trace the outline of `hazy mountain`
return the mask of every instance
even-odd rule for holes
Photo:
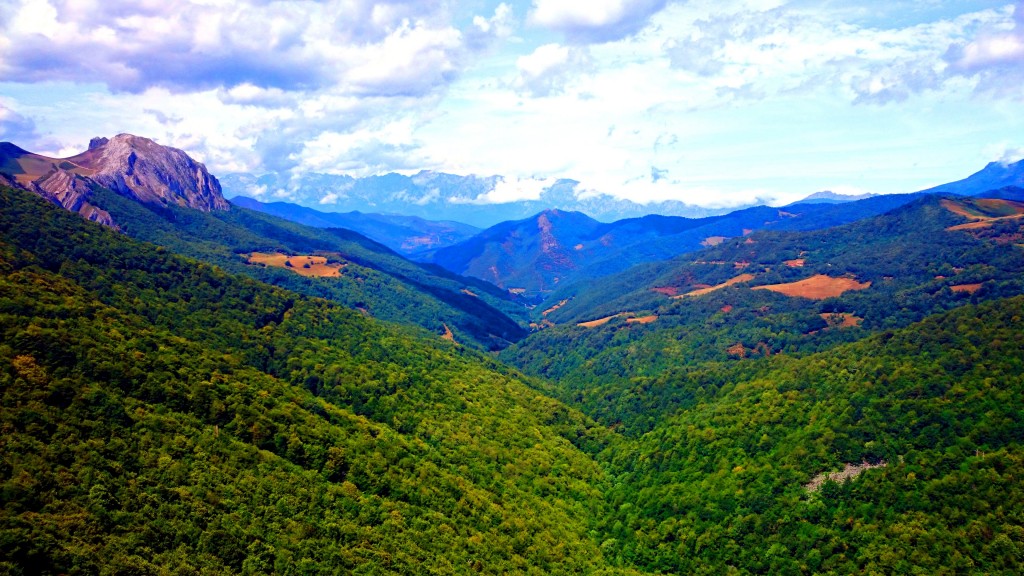
[[[577,181],[564,179],[544,183],[507,181],[501,176],[463,176],[427,171],[410,176],[393,173],[356,179],[350,176],[309,173],[293,178],[272,174],[257,176],[249,174],[228,174],[220,179],[228,197],[245,196],[267,201],[283,199],[316,209],[343,212],[353,211],[409,215],[434,220],[450,220],[467,223],[479,227],[489,227],[504,221],[524,219],[547,209],[582,212],[595,219],[606,222],[652,214],[699,217],[728,212],[728,209],[709,209],[674,201],[641,204],[603,194],[577,197]],[[525,186],[540,189],[538,199],[498,203],[493,196],[496,190]]]
[[[931,193],[940,192],[951,193],[963,195],[975,195],[1008,186],[1024,187],[1024,159],[1013,163],[991,162],[983,169],[961,180],[933,187],[922,191]]]
[[[229,199],[232,204],[283,218],[295,222],[319,228],[344,228],[356,231],[398,252],[409,256],[429,250],[442,248],[469,238],[480,232],[480,228],[453,221],[434,221],[412,216],[389,214],[363,213],[356,211],[344,213],[320,211],[286,202],[275,202],[265,203],[242,195]]]
[[[870,193],[852,195],[836,193],[831,191],[818,191],[793,204],[822,203],[840,203],[849,202],[866,199],[875,195]]]
[[[913,200],[915,195],[888,195],[841,203],[804,203],[791,205],[783,209],[764,206],[742,209],[723,215],[696,219],[657,215],[600,223],[580,213],[548,210],[527,219],[502,223],[486,230],[470,239],[434,252],[428,259],[453,272],[486,280],[500,287],[525,292],[528,297],[541,297],[567,284],[607,276],[643,262],[663,260],[765,229],[786,230],[805,230],[825,228],[880,214]]]
[[[599,222],[581,213],[556,210],[547,210],[527,219],[507,222],[494,226],[466,241],[438,251],[432,257],[433,262],[457,273],[484,279],[500,287],[532,293],[549,290],[579,267],[586,256],[584,242],[593,238],[595,230],[602,226]]]

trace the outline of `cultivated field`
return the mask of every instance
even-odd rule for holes
[[[866,289],[871,286],[870,282],[861,283],[852,278],[844,277],[833,277],[820,274],[797,282],[760,286],[754,287],[753,290],[769,290],[789,296],[813,299],[824,299],[838,296],[848,291]]]
[[[344,264],[328,263],[327,258],[323,256],[303,255],[290,256],[279,253],[263,253],[255,252],[248,256],[248,263],[252,264],[283,268],[288,269],[303,276],[314,277],[339,277]]]

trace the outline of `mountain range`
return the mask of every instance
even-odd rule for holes
[[[654,214],[695,218],[726,214],[742,207],[710,209],[674,201],[657,202],[642,204],[604,194],[581,190],[578,182],[570,179],[522,180],[500,176],[457,175],[422,170],[414,175],[392,173],[359,178],[343,175],[308,173],[293,176],[274,173],[259,175],[235,173],[225,175],[221,182],[228,197],[245,196],[264,202],[284,201],[325,211],[399,214],[435,220],[464,222],[479,228],[487,228],[505,221],[525,219],[548,209],[583,213],[601,222],[611,222]],[[948,192],[970,195],[1009,185],[1024,186],[1024,167],[1021,162],[1007,164],[995,162],[963,180],[935,187],[924,192]],[[812,194],[797,204],[847,202],[866,199],[871,194],[847,195],[825,191]],[[503,192],[517,190],[533,192],[535,199],[508,201]]]
[[[242,195],[229,199],[232,204],[317,228],[346,228],[364,235],[406,256],[413,257],[421,253],[451,245],[467,239],[480,232],[479,228],[458,222],[428,220],[414,216],[354,212],[324,212],[286,202],[265,203]]]
[[[937,186],[922,191],[930,193],[943,192],[970,196],[984,193],[991,190],[1009,187],[1024,188],[1024,159],[1013,163],[996,162],[989,163],[981,170],[961,180]]]
[[[676,201],[670,201],[642,204],[604,194],[583,194],[578,188],[579,182],[569,179],[521,181],[500,176],[464,176],[428,171],[423,171],[410,176],[395,173],[359,178],[343,175],[307,173],[294,178],[272,173],[260,176],[237,173],[224,175],[222,181],[227,197],[244,196],[262,201],[286,199],[293,203],[338,212],[394,213],[434,220],[457,221],[484,228],[509,220],[519,220],[549,209],[583,212],[598,220],[607,221],[653,214],[699,217],[728,212],[728,208],[713,210]],[[499,191],[505,188],[525,188],[536,191],[536,199],[509,202],[502,199]]]
[[[762,229],[783,230],[804,230],[831,227],[888,211],[914,199],[914,195],[888,195],[847,202],[793,204],[782,209],[765,206],[747,208],[724,215],[695,219],[669,216],[651,215],[603,224],[581,213],[549,210],[527,219],[499,224],[465,241],[433,251],[426,258],[453,272],[486,280],[496,285],[543,300],[559,287],[579,281],[587,281],[625,270],[639,263],[662,260],[718,244],[730,238],[745,236]]]
[[[458,243],[420,254],[459,269],[502,265],[509,283],[538,282],[542,300],[527,300],[485,281],[409,259],[352,229],[303,225],[225,202],[216,179],[175,151],[136,136],[94,141],[76,160],[47,158],[4,144],[0,198],[0,572],[14,574],[506,573],[628,575],[687,574],[1020,573],[1024,543],[1024,329],[1024,190],[1009,177],[975,178],[966,195],[941,192],[747,209],[706,219],[653,216],[605,223],[566,210],[549,210],[494,226]],[[403,235],[436,223],[365,216],[367,233]],[[629,265],[645,251],[653,260]]]

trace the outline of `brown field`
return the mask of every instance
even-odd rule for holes
[[[695,290],[682,295],[674,296],[674,298],[681,298],[689,296],[700,296],[735,284],[749,281],[755,278],[754,274],[745,273],[747,274],[742,274],[715,286],[712,286]]]
[[[668,286],[663,287],[654,287],[649,290],[670,297],[674,297],[678,295],[680,290],[678,287]]]
[[[546,316],[551,313],[559,309],[568,303],[569,299],[562,299],[559,303],[542,312],[542,316]]]
[[[974,283],[970,284],[955,285],[949,287],[953,292],[966,292],[972,294],[979,290],[982,286],[982,283]]]
[[[69,171],[73,173],[87,176],[92,174],[96,171],[84,167],[68,159],[58,159],[30,153],[19,157],[13,158],[2,168],[13,175],[19,184],[26,185],[52,172],[58,168]]]
[[[588,328],[594,328],[605,325],[613,319],[618,317],[625,316],[627,324],[647,324],[656,321],[659,317],[656,315],[650,315],[638,317],[632,312],[625,312],[585,322],[578,323],[577,326]]]
[[[754,290],[769,290],[793,297],[800,297],[812,299],[823,299],[838,296],[847,291],[867,289],[871,284],[870,282],[862,283],[858,282],[854,279],[845,277],[835,278],[820,274],[797,282],[753,287]]]
[[[652,323],[660,318],[656,315],[649,315],[647,316],[628,318],[625,322],[632,324],[632,323],[645,324]]]
[[[701,243],[702,245],[707,247],[716,246],[724,242],[728,238],[723,236],[712,236],[704,239]]]
[[[578,323],[577,326],[588,328],[595,328],[603,325],[608,323],[613,319],[624,314],[622,313],[606,317],[597,319],[590,321]]]
[[[783,261],[789,267],[795,268],[804,266],[806,262],[804,258],[799,258]]]
[[[859,326],[864,319],[851,313],[821,313],[820,317],[825,320],[829,328],[849,328]]]
[[[1024,218],[1024,204],[1012,201],[999,199],[982,199],[973,201],[982,211],[966,205],[962,203],[946,199],[941,202],[942,206],[953,213],[972,220],[968,223],[947,227],[947,231],[973,230],[990,227],[993,222],[1011,219],[1017,219]]]
[[[314,277],[337,277],[341,275],[342,264],[327,264],[327,257],[319,256],[303,255],[289,256],[279,253],[264,253],[254,252],[248,258],[248,263],[288,269],[303,276]]]

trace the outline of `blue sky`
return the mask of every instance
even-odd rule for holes
[[[236,1],[214,0],[0,0],[0,138],[43,153],[67,156],[82,150],[92,136],[130,132],[187,150],[217,174],[310,171],[363,175],[426,170],[506,176],[493,201],[535,196],[553,177],[579,180],[578,194],[606,193],[639,201],[674,199],[709,206],[792,200],[820,190],[885,193],[907,192],[967,176],[991,161],[1016,161],[1024,155],[1024,5],[979,1],[585,0],[410,0]]]

